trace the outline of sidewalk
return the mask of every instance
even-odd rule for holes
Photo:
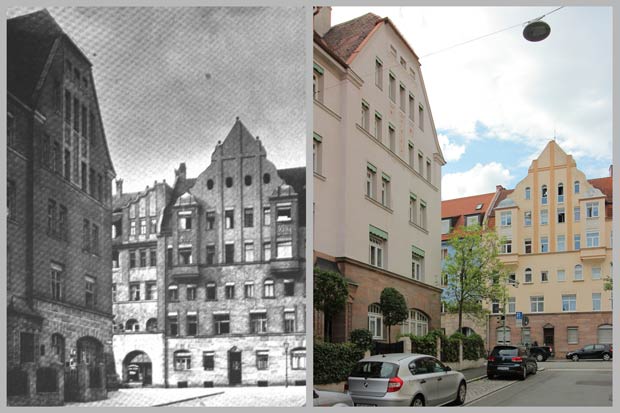
[[[169,404],[191,399],[217,395],[223,393],[224,389],[212,388],[210,389],[200,388],[131,388],[129,389],[120,389],[116,391],[108,392],[108,398],[104,400],[89,402],[71,402],[65,403],[65,407],[148,407]]]

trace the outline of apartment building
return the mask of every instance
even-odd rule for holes
[[[266,151],[258,137],[253,137],[238,117],[226,139],[218,142],[212,154],[209,166],[196,178],[187,177],[185,163],[178,167],[172,188],[164,182],[137,193],[124,194],[119,186],[115,198],[115,236],[113,258],[117,267],[114,272],[115,325],[114,346],[116,367],[125,383],[170,387],[205,386],[305,384],[305,168],[278,169],[267,158]]]
[[[377,341],[388,341],[387,331],[378,305],[381,291],[387,286],[397,288],[405,297],[410,310],[410,318],[400,327],[392,328],[392,342],[398,333],[410,332],[421,335],[440,326],[440,197],[441,167],[445,164],[438,141],[417,55],[390,20],[370,13],[331,27],[331,7],[314,7],[314,49],[313,82],[314,88],[313,161],[314,183],[314,265],[341,273],[349,283],[349,296],[345,310],[332,321],[332,341],[346,341],[352,329],[369,328]],[[322,315],[315,312],[315,335],[323,336],[324,324]]]
[[[90,61],[46,10],[7,19],[7,268],[7,400],[9,405],[61,405],[66,401],[88,401],[106,398],[106,360],[111,359],[112,320],[111,283],[111,196],[110,185],[114,172],[103,129]]]

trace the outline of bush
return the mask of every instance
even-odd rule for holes
[[[352,371],[355,365],[364,355],[364,350],[351,343],[331,343],[315,341],[313,354],[314,358],[314,384],[321,384],[336,383],[346,380],[348,376]]]
[[[372,334],[371,330],[365,329],[356,329],[351,332],[350,337],[350,341],[357,347],[365,351],[371,349],[373,345]]]
[[[464,359],[471,360],[477,360],[486,356],[486,352],[483,339],[477,334],[473,334],[468,336],[463,339],[463,355]]]

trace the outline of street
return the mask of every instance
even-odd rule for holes
[[[508,379],[494,380],[490,381],[486,378],[470,383],[466,405],[471,406],[612,406],[612,363],[601,361],[583,361],[577,362],[563,361],[539,362],[539,369],[544,369],[533,376],[529,376],[525,381],[515,381]],[[490,390],[483,393],[476,389],[486,387]],[[475,393],[486,395],[476,397]],[[507,384],[502,389],[501,384]],[[498,388],[492,391],[493,386]]]

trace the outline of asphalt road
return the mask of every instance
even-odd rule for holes
[[[467,405],[470,406],[612,406],[612,362],[594,361],[565,362],[561,361],[539,363],[539,367],[544,367],[544,371],[540,371],[535,375],[531,375],[524,381],[517,381],[513,384],[481,398]]]

